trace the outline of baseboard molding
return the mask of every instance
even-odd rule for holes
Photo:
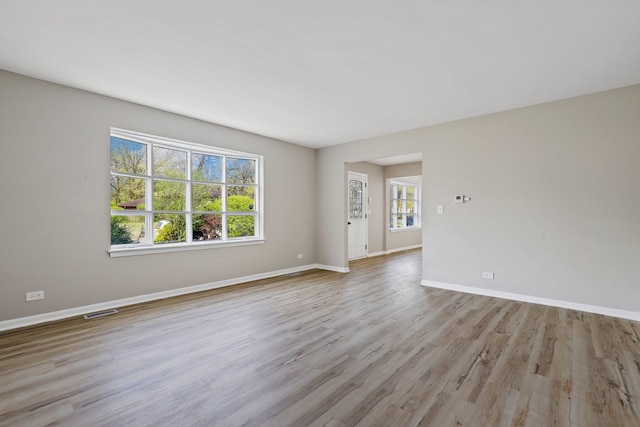
[[[417,244],[419,245],[415,245],[397,248],[391,249],[389,250],[370,253],[367,254],[366,257],[373,257],[392,254],[392,253],[421,248],[423,244]]]
[[[606,307],[589,305],[567,301],[539,297],[480,288],[425,280],[421,280],[421,285],[423,286],[462,292],[505,299],[544,305],[581,311],[638,321],[640,321],[640,312],[624,310]]]
[[[72,317],[79,316],[89,313],[116,308],[198,292],[220,288],[273,277],[305,271],[315,269],[321,269],[337,271],[334,267],[313,264],[252,275],[180,288],[159,292],[78,307],[30,316],[2,321],[0,321],[0,331],[4,331]]]
[[[416,244],[418,245],[414,245],[397,248],[392,249],[385,251],[385,254],[392,254],[392,253],[404,251],[413,249],[422,248],[422,244]]]
[[[319,264],[315,264],[315,268],[325,270],[342,273],[347,273],[350,271],[348,267],[345,268],[341,267],[332,266]]]
[[[373,257],[385,255],[388,254],[384,251],[381,251],[377,252],[369,253],[365,256],[368,257]]]

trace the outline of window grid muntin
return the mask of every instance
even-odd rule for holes
[[[421,227],[421,213],[420,200],[421,186],[416,184],[412,184],[395,181],[390,181],[390,206],[389,229],[394,230],[416,228]],[[407,201],[413,201],[413,212],[407,212]],[[413,198],[407,198],[407,188],[413,188]],[[413,217],[413,225],[407,225],[407,216]]]
[[[173,243],[154,243],[154,215],[159,214],[172,214],[185,215],[185,242],[180,243],[199,244],[215,241],[230,241],[262,239],[262,222],[260,209],[262,201],[260,190],[262,184],[261,161],[261,156],[238,152],[192,143],[169,140],[163,138],[112,129],[110,136],[127,141],[144,144],[146,151],[146,171],[151,172],[143,175],[110,171],[110,176],[122,176],[145,179],[145,209],[129,211],[125,210],[111,210],[111,217],[124,216],[141,216],[145,218],[145,241],[135,244],[111,245],[113,247],[150,247],[171,245]],[[253,210],[227,212],[227,185],[226,167],[228,158],[252,161],[254,165],[252,183],[235,183],[231,186],[253,187]],[[153,167],[154,147],[186,152],[186,179],[163,177],[155,177]],[[153,209],[154,200],[153,183],[158,181],[177,182],[185,183],[185,210],[157,210]],[[217,185],[221,186],[221,211],[194,211],[191,204],[193,195],[191,190],[193,183],[197,183]],[[221,182],[215,181],[191,181],[192,175],[192,163],[193,154],[207,155],[221,158]],[[193,241],[193,214],[210,214],[221,215],[222,219],[221,228],[221,236],[219,240]],[[249,216],[253,218],[253,236],[241,237],[228,237],[228,223],[227,219],[228,215],[237,216]]]

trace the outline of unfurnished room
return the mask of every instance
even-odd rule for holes
[[[389,426],[640,426],[640,2],[567,1],[513,2],[442,2],[158,1],[0,0],[0,426]]]

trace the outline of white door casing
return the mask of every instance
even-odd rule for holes
[[[347,185],[348,199],[348,259],[364,258],[367,254],[367,234],[368,208],[367,185],[368,176],[364,174],[349,172]]]

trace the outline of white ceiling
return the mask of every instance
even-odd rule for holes
[[[422,153],[414,153],[412,154],[400,155],[381,158],[370,160],[368,162],[384,166],[417,162],[422,161]]]
[[[2,69],[103,94],[294,143],[316,148],[474,116],[640,83],[640,0],[544,0],[532,1],[496,0],[423,1],[345,0],[246,0],[242,1],[166,0],[0,0],[0,65]]]

